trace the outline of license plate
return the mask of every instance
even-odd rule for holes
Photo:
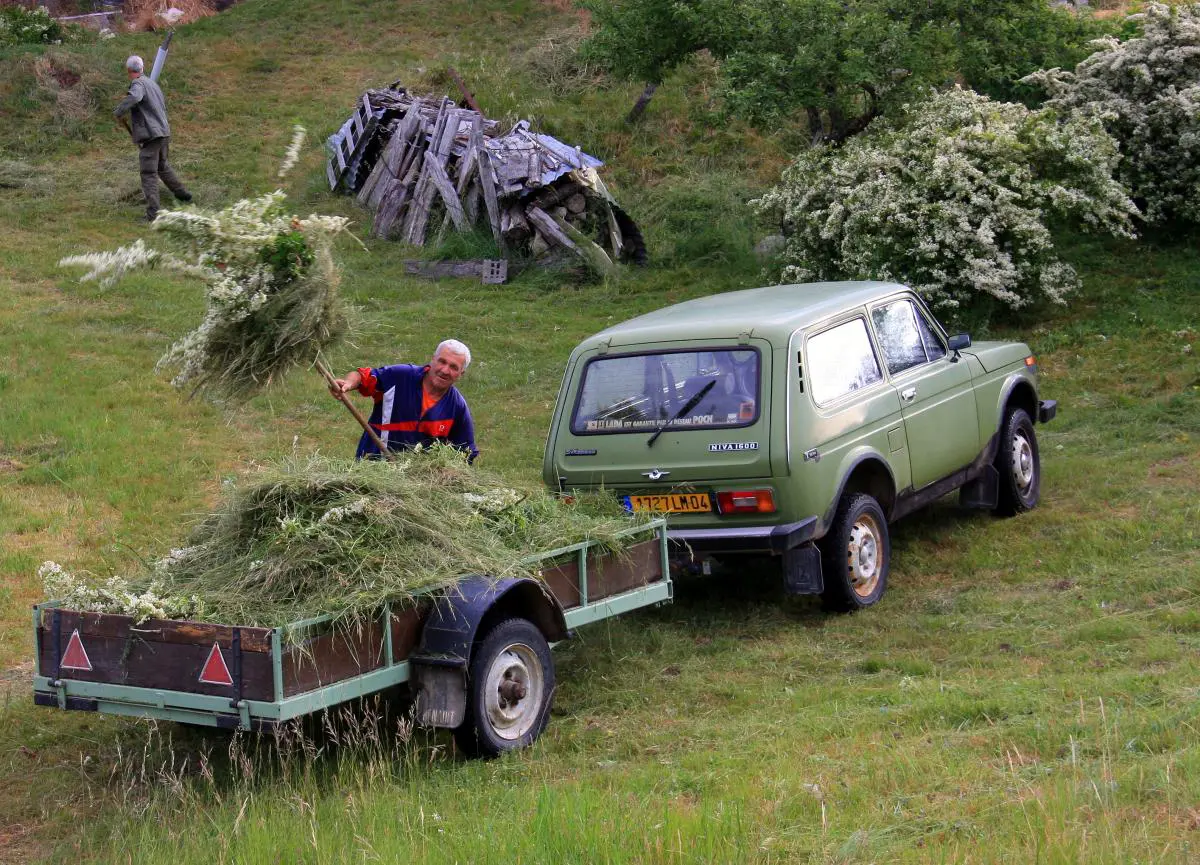
[[[680,513],[711,512],[712,508],[710,497],[707,493],[685,493],[681,494],[647,495],[633,495],[624,497],[622,502],[626,509],[635,512]]]

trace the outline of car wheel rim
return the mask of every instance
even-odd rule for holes
[[[863,599],[873,595],[880,580],[882,548],[881,532],[875,520],[870,516],[862,515],[855,522],[850,532],[850,540],[847,550],[848,572],[851,585],[856,595]]]
[[[1017,485],[1023,494],[1027,493],[1033,483],[1036,471],[1033,450],[1031,443],[1023,433],[1016,433],[1012,441],[1012,473]]]
[[[545,685],[542,666],[536,652],[524,643],[515,643],[508,646],[496,656],[488,668],[485,681],[486,714],[492,728],[500,739],[512,741],[518,740],[530,732],[536,724],[543,697]]]

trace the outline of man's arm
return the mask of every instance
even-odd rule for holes
[[[449,439],[452,445],[468,453],[468,462],[473,462],[480,452],[475,444],[474,435],[473,420],[469,408],[464,400],[460,396],[461,404],[461,409],[457,414]]]
[[[355,369],[345,375],[343,378],[335,379],[333,384],[330,388],[331,395],[335,398],[340,399],[342,395],[360,389],[362,382],[362,375],[360,371]]]
[[[113,113],[115,118],[123,119],[131,112],[132,108],[140,102],[143,96],[144,89],[135,79],[130,85],[128,93],[122,101],[118,104]]]

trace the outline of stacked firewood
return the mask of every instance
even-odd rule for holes
[[[503,254],[544,262],[581,259],[592,269],[605,271],[619,261],[645,262],[645,247],[636,225],[614,200],[596,172],[603,162],[548,135],[532,132],[526,120],[499,136],[499,124],[476,111],[461,108],[449,99],[414,95],[395,87],[366,92],[356,113],[329,142],[331,155],[328,173],[331,187],[357,194],[358,200],[375,214],[371,234],[422,246],[432,232],[439,235],[451,226],[461,232],[486,223]]]

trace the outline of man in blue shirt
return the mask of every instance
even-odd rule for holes
[[[439,441],[448,443],[464,451],[472,462],[479,452],[474,440],[473,422],[465,399],[454,385],[472,361],[469,348],[460,341],[451,339],[439,344],[430,363],[423,366],[405,364],[353,370],[334,382],[331,392],[336,399],[354,390],[374,400],[374,405],[369,422],[388,450],[405,450]],[[364,431],[357,450],[357,458],[379,458],[379,450]]]

